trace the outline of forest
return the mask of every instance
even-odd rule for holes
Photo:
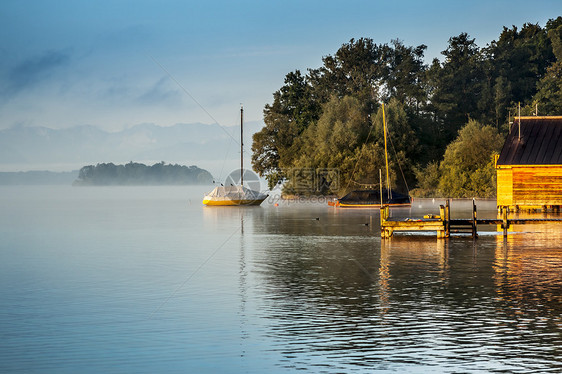
[[[211,174],[207,171],[194,166],[173,165],[162,162],[150,166],[140,163],[130,162],[124,165],[116,165],[112,163],[103,163],[95,165],[90,165],[82,167],[77,178],[72,185],[79,186],[126,185],[177,185],[200,184],[211,184],[213,181]]]
[[[521,115],[562,115],[562,16],[548,21],[545,26],[527,23],[520,27],[504,27],[497,39],[480,48],[467,32],[450,38],[441,58],[428,63],[423,60],[427,45],[407,46],[397,39],[385,44],[377,44],[370,38],[352,39],[340,47],[335,54],[324,56],[320,67],[307,69],[306,73],[296,70],[286,74],[283,86],[273,94],[273,101],[264,107],[264,127],[252,137],[252,166],[259,175],[267,179],[270,188],[281,183],[285,194],[342,194],[350,190],[368,186],[379,186],[379,170],[385,170],[383,115],[383,102],[386,116],[391,185],[396,189],[415,196],[470,197],[495,197],[494,155],[500,151],[514,117],[520,109]],[[303,183],[302,178],[314,179]]]

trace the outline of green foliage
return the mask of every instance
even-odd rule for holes
[[[538,82],[537,86],[538,92],[534,97],[533,102],[539,106],[540,110],[540,115],[558,115],[562,114],[562,60],[555,63],[547,69],[546,75]]]
[[[105,163],[94,165],[85,166],[80,169],[78,179],[72,184],[82,186],[121,185],[176,185],[199,184],[210,184],[214,180],[209,172],[194,166],[187,166],[166,164],[163,162],[149,166],[139,163],[131,162],[125,165],[116,165],[112,163]]]
[[[439,163],[434,161],[429,163],[425,168],[417,167],[414,170],[418,183],[418,187],[411,191],[411,195],[414,197],[439,197],[439,181],[441,177],[441,172],[439,167]]]
[[[356,187],[357,183],[378,184],[378,169],[384,169],[384,150],[381,103],[386,102],[391,176],[393,187],[418,186],[417,193],[428,194],[445,193],[451,196],[491,195],[494,175],[488,150],[483,160],[474,161],[470,155],[461,152],[454,164],[451,154],[456,154],[462,127],[472,128],[475,121],[484,124],[492,124],[495,131],[505,133],[520,101],[522,114],[533,114],[537,104],[540,115],[562,115],[562,16],[548,21],[545,28],[535,24],[525,24],[521,27],[504,28],[497,40],[482,48],[466,33],[451,37],[442,61],[435,59],[429,66],[424,63],[425,46],[405,46],[400,40],[393,40],[388,44],[377,44],[369,38],[352,39],[340,47],[335,54],[323,57],[321,67],[307,70],[306,76],[298,70],[286,75],[284,85],[273,94],[273,102],[264,108],[264,128],[254,135],[252,164],[256,172],[267,179],[271,188],[282,180],[286,190],[295,193],[303,189],[302,179],[312,179],[307,193],[322,193],[333,192],[332,174],[323,172],[309,173],[318,168],[337,168],[339,172],[339,192]],[[441,159],[441,168],[435,170]],[[496,148],[504,142],[502,137]]]
[[[383,48],[367,38],[362,38],[358,40],[351,39],[349,43],[343,44],[334,56],[328,55],[323,58],[323,66],[309,71],[311,83],[315,88],[317,97],[324,103],[330,100],[334,95],[340,98],[347,96],[354,96],[362,102],[366,109],[366,114],[374,110],[379,99],[379,81],[384,74],[383,53]]]
[[[471,39],[465,32],[449,39],[449,47],[443,53],[445,60],[443,64],[434,63],[429,72],[434,89],[431,98],[432,108],[439,118],[449,124],[443,128],[443,135],[447,142],[453,138],[460,127],[473,115],[478,112],[478,100],[481,93],[484,74],[482,67],[482,57],[479,49],[475,43],[475,39]]]
[[[252,164],[255,171],[261,176],[267,178],[270,189],[284,178],[283,168],[290,167],[296,153],[291,149],[297,137],[301,135],[307,127],[317,119],[320,113],[320,104],[313,99],[312,88],[305,77],[298,71],[287,74],[284,87],[274,93],[274,102],[270,105],[265,105],[264,116],[265,127],[260,131],[254,134],[252,148]]]
[[[562,62],[562,16],[554,20],[550,20],[547,24],[546,28],[548,37],[552,45],[553,54],[558,62]]]
[[[508,117],[508,110],[520,102],[524,105],[530,103],[537,91],[537,81],[545,75],[547,69],[555,60],[551,43],[547,34],[547,29],[534,24],[527,23],[519,30],[515,25],[510,29],[504,27],[498,41],[493,41],[489,47],[484,51],[489,62],[489,74],[496,84],[494,88],[495,95],[496,117],[495,121],[491,121],[491,118],[481,119],[483,122],[498,123]],[[556,22],[551,19],[551,23]]]
[[[383,45],[383,56],[385,64],[385,74],[382,76],[386,84],[387,93],[383,96],[386,102],[393,98],[409,107],[418,114],[421,109],[427,102],[427,97],[426,93],[427,85],[425,81],[426,73],[426,67],[423,61],[424,52],[427,48],[424,44],[417,47],[405,47],[400,40],[392,40],[391,46]]]
[[[338,168],[340,181],[346,184],[350,179],[355,161],[360,157],[360,149],[369,139],[369,122],[361,104],[358,99],[347,96],[340,99],[334,95],[329,102],[324,105],[323,114],[316,123],[307,128],[299,144],[300,156],[293,165],[293,169],[317,169]]]
[[[471,119],[460,131],[458,137],[447,147],[443,160],[440,165],[439,192],[447,197],[490,197],[495,195],[495,172],[493,159],[503,144],[503,137],[499,135],[496,129],[491,126],[483,126]]]

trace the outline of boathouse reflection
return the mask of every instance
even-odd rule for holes
[[[559,223],[546,223],[538,225],[513,225],[511,232],[505,239],[501,236],[496,237],[496,261],[494,265],[495,274],[496,296],[499,302],[508,304],[514,316],[527,308],[538,308],[543,316],[562,322],[562,317],[560,317],[562,301],[562,266],[562,231]]]
[[[385,361],[400,362],[403,357],[431,364],[439,363],[460,365],[464,362],[506,360],[516,356],[531,360],[554,359],[556,352],[551,349],[535,351],[531,347],[555,347],[561,321],[561,295],[562,234],[556,225],[532,229],[539,233],[511,233],[504,243],[503,236],[490,232],[482,234],[478,240],[457,236],[450,239],[436,239],[434,235],[420,236],[401,235],[381,242],[379,229],[370,225],[370,214],[377,223],[376,212],[341,212],[312,206],[299,209],[249,208],[205,209],[204,220],[231,230],[240,225],[240,240],[229,242],[224,250],[239,250],[241,335],[244,339],[253,337],[252,323],[256,319],[267,322],[259,326],[261,332],[276,342],[275,348],[295,370],[301,361],[303,368],[313,360],[329,356],[332,363],[342,361],[341,371],[369,364],[374,367]],[[254,315],[249,315],[245,307],[247,301],[255,304]]]

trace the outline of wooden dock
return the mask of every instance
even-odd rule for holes
[[[381,238],[391,238],[394,232],[399,231],[413,232],[418,231],[435,231],[437,234],[437,238],[448,238],[452,232],[469,233],[474,238],[478,238],[478,225],[499,225],[503,231],[503,235],[507,237],[507,232],[510,226],[514,224],[528,224],[550,222],[562,222],[562,218],[541,218],[537,219],[523,218],[508,218],[509,214],[509,208],[504,206],[501,210],[502,218],[492,219],[478,219],[475,201],[473,198],[472,217],[469,219],[450,219],[450,203],[447,199],[445,206],[440,205],[440,212],[439,216],[428,215],[423,218],[408,218],[400,220],[396,220],[390,219],[390,206],[385,206],[381,207],[380,215],[381,225]]]

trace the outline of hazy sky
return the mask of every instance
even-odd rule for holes
[[[503,26],[520,26],[525,22],[545,24],[547,20],[562,15],[562,0],[458,1],[449,0],[433,1],[286,0],[236,1],[118,1],[38,1],[4,0],[0,6],[0,129],[18,125],[58,128],[87,124],[114,131],[139,123],[154,123],[161,126],[193,122],[214,123],[213,119],[192,99],[190,95],[223,126],[236,124],[240,102],[244,104],[248,121],[261,120],[264,105],[272,101],[272,93],[282,86],[284,75],[293,70],[320,67],[322,56],[335,53],[340,46],[353,38],[370,37],[377,43],[386,43],[397,37],[407,45],[427,44],[426,60],[430,61],[446,48],[449,37],[466,32],[482,47],[498,37]]]

